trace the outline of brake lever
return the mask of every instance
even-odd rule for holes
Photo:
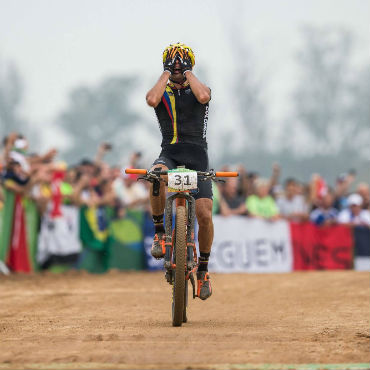
[[[205,176],[201,176],[203,177],[199,177],[200,182],[201,181],[205,181],[209,179]]]
[[[157,181],[161,181],[165,183],[167,186],[167,181],[164,179],[160,177],[158,177],[154,175],[150,176],[151,175],[144,175],[146,176],[141,176],[137,178],[137,181],[142,180],[149,181],[147,182],[155,183]]]
[[[213,178],[211,179],[215,182],[226,183],[226,180],[222,179],[219,179]]]
[[[210,177],[204,176],[198,180],[203,181],[211,180],[215,182],[225,183],[226,181],[222,179],[218,179],[214,177]]]
[[[151,182],[153,183],[156,179],[156,178],[146,175],[145,176],[141,176],[137,178],[137,181],[141,180],[145,180],[146,181]]]

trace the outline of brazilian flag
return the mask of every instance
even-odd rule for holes
[[[127,210],[125,217],[118,219],[114,219],[114,213],[112,208],[108,207],[89,207],[85,206],[81,208],[80,219],[80,235],[84,248],[80,259],[79,268],[88,270],[89,272],[98,273],[104,272],[111,268],[123,270],[141,270],[145,268],[145,264],[143,244],[143,234],[144,212],[135,210]]]
[[[84,269],[93,273],[102,273],[108,271],[109,247],[110,240],[109,237],[109,223],[112,216],[112,210],[107,207],[92,207],[82,206],[80,212],[80,236],[83,246],[83,251],[80,257],[79,266],[80,269]]]
[[[1,219],[0,224],[0,260],[6,263],[9,268],[15,272],[29,272],[37,270],[36,259],[37,237],[39,222],[39,215],[35,203],[28,198],[10,191],[5,188],[4,193],[5,200],[0,215]]]
[[[110,244],[109,267],[122,270],[140,270],[144,269],[146,265],[145,261],[144,242],[144,212],[139,210],[126,210],[125,217],[113,221],[110,226],[109,230]]]

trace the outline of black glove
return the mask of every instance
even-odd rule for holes
[[[168,53],[167,57],[163,63],[164,71],[167,71],[171,73],[172,75],[174,67],[175,63],[175,57],[171,57],[169,54],[171,53]]]
[[[191,71],[192,69],[192,65],[191,60],[186,51],[181,59],[181,57],[180,56],[180,61],[183,74],[185,76],[186,71]]]

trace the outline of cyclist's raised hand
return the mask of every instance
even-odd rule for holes
[[[171,53],[168,53],[167,57],[163,63],[164,71],[167,71],[171,73],[172,75],[174,67],[175,63],[175,55],[171,55]]]
[[[179,59],[180,59],[180,63],[181,65],[182,71],[185,77],[185,73],[188,71],[192,71],[192,63],[190,58],[187,52],[185,50],[182,55]]]

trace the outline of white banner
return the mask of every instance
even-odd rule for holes
[[[50,218],[50,209],[45,213],[42,219],[41,228],[38,240],[38,250],[37,259],[40,264],[44,263],[51,255],[58,256],[65,256],[82,252],[82,248],[79,236],[79,208],[71,205],[61,205],[62,216],[54,218]]]
[[[370,257],[363,256],[359,256],[354,258],[354,269],[360,271],[370,271]]]
[[[260,272],[289,272],[293,270],[293,256],[289,223],[282,220],[271,222],[258,219],[251,219],[241,216],[223,217],[215,215],[213,219],[215,232],[210,261],[208,270],[216,272],[249,272],[253,273]]]

